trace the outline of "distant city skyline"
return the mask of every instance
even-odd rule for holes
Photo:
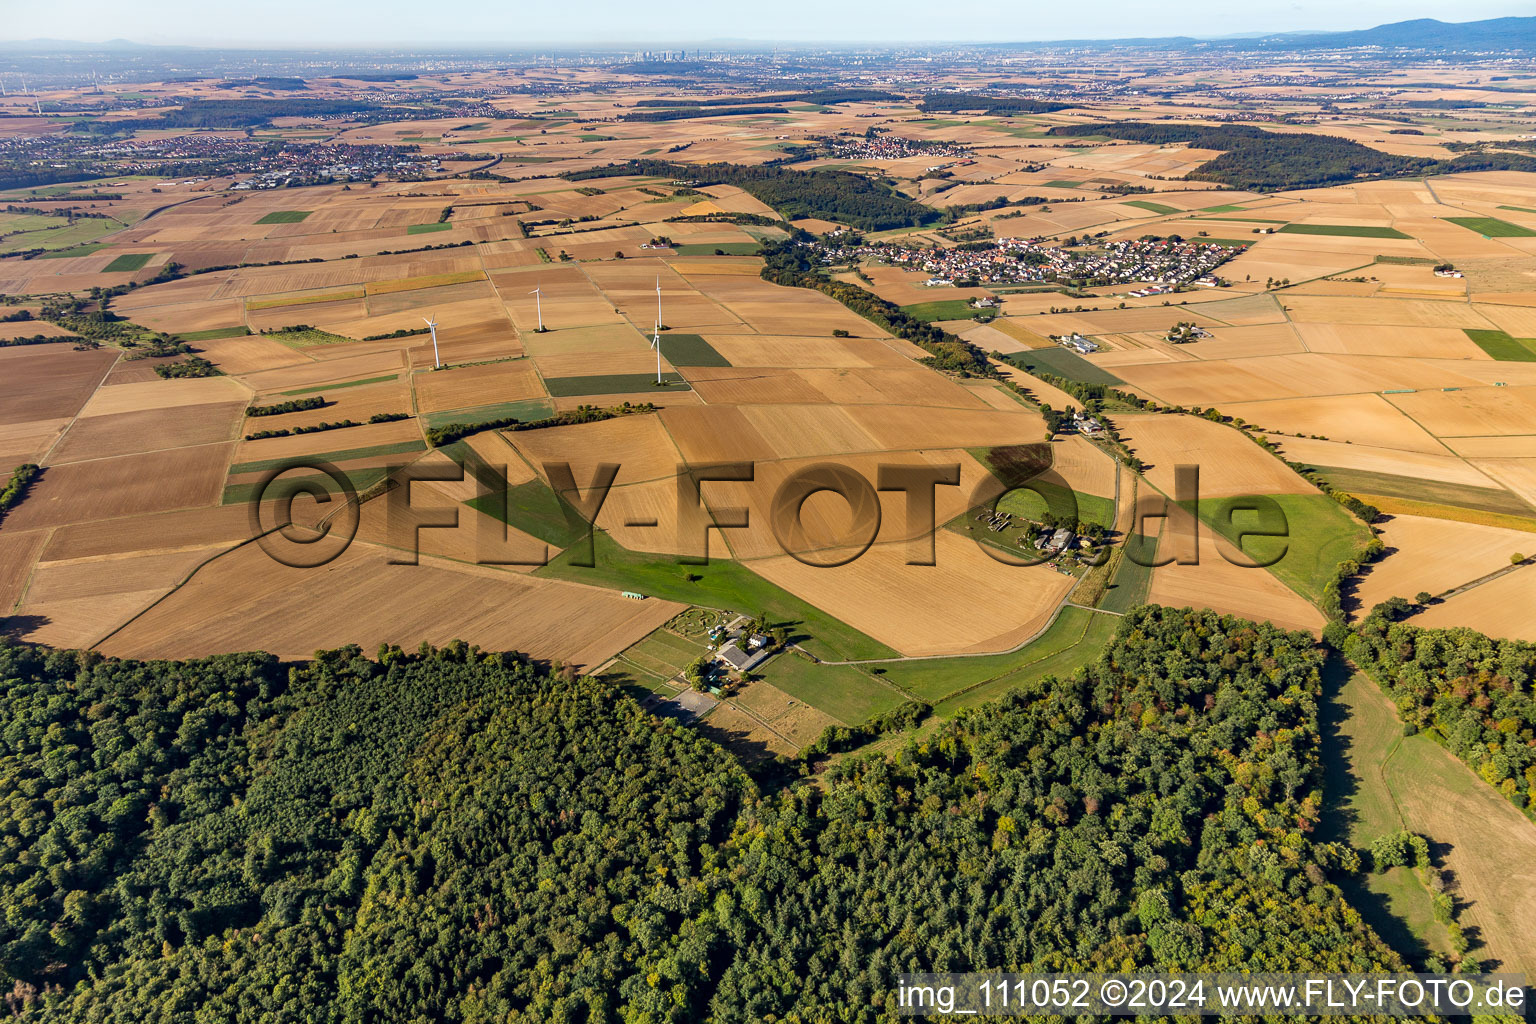
[[[96,42],[118,39],[149,43],[228,47],[431,45],[466,46],[583,45],[636,49],[681,48],[716,43],[912,43],[1033,41],[1351,30],[1424,17],[1459,22],[1532,14],[1527,4],[1497,0],[1459,5],[1452,10],[1426,0],[1359,0],[1348,5],[1310,1],[1254,6],[1196,0],[1171,7],[1126,0],[1106,0],[1096,5],[1020,5],[962,0],[938,6],[916,0],[888,0],[879,4],[842,5],[793,0],[757,7],[725,7],[701,17],[701,8],[676,4],[650,5],[593,0],[577,5],[500,4],[480,1],[443,6],[404,0],[269,0],[250,8],[191,0],[157,0],[151,5],[128,5],[116,0],[77,0],[59,5],[9,3],[0,30],[0,42],[42,38]]]

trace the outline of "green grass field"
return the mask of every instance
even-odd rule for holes
[[[857,725],[876,715],[892,710],[907,700],[902,693],[882,683],[860,667],[819,664],[792,651],[777,654],[758,670],[766,681],[789,694],[848,725]]]
[[[406,441],[386,444],[335,450],[304,455],[298,458],[306,462],[321,461],[336,463],[397,454],[404,454],[424,451],[427,447],[423,441]],[[294,463],[296,456],[238,463],[229,468],[229,475],[266,471]]]
[[[620,374],[551,378],[545,380],[546,389],[552,397],[576,397],[642,393],[654,390],[685,390],[690,387],[678,373],[665,373],[662,378],[666,387],[657,387],[655,373]]]
[[[503,496],[491,495],[478,496],[467,501],[467,505],[478,512],[500,519],[511,526],[559,548],[566,548],[585,536],[588,528],[577,511],[540,480],[535,479],[507,488]],[[504,515],[498,506],[505,500]]]
[[[128,272],[135,272],[143,268],[152,257],[154,253],[126,253],[116,257],[102,270],[109,273]]]
[[[668,680],[680,674],[686,665],[708,652],[704,646],[675,635],[663,628],[656,631],[623,652],[620,659],[661,680]]]
[[[1371,537],[1368,528],[1326,494],[1284,494],[1267,496],[1277,504],[1284,519],[1239,512],[1233,517],[1230,510],[1242,507],[1248,498],[1202,499],[1199,512],[1202,523],[1234,542],[1243,530],[1285,528],[1283,537],[1246,537],[1241,548],[1253,560],[1265,563],[1279,554],[1280,558],[1267,568],[1276,578],[1315,604],[1321,599],[1324,586],[1342,560],[1357,556]]]
[[[757,254],[762,248],[761,243],[754,241],[742,242],[698,243],[689,243],[674,245],[672,251],[675,255],[689,256],[729,255],[736,256]]]
[[[202,331],[177,334],[181,339],[189,342],[208,341],[250,336],[251,332],[244,326],[213,329]],[[294,394],[303,392],[287,392],[284,394]]]
[[[407,226],[407,234],[414,235],[438,232],[452,229],[454,225],[448,222],[439,222],[435,223],[415,224]]]
[[[1278,229],[1282,233],[1291,233],[1336,236],[1380,238],[1409,239],[1413,237],[1393,228],[1371,225],[1340,225],[1301,223],[1290,223]]]
[[[1232,247],[1246,247],[1254,244],[1254,240],[1221,238],[1211,237],[1200,237],[1194,240],[1204,244],[1220,245]]]
[[[1536,361],[1536,339],[1515,338],[1503,331],[1484,329],[1463,329],[1466,335],[1493,359],[1503,361]]]
[[[1383,768],[1399,755],[1405,743],[1432,742],[1421,736],[1403,738],[1402,727],[1390,703],[1370,679],[1332,660],[1324,674],[1324,694],[1320,709],[1326,811],[1319,826],[1319,840],[1344,842],[1357,849],[1366,849],[1377,837],[1407,828]],[[1340,877],[1339,882],[1351,902],[1382,937],[1411,960],[1421,962],[1429,952],[1447,953],[1451,947],[1445,927],[1434,920],[1430,893],[1409,868],[1401,867],[1380,874],[1372,872]]]
[[[1449,217],[1443,219],[1488,237],[1536,237],[1536,230],[1492,217]]]
[[[1231,213],[1243,212],[1244,208],[1242,205],[1230,204],[1224,204],[1201,209],[1197,212],[1204,214]]]
[[[436,428],[456,423],[474,425],[503,419],[514,418],[522,422],[530,422],[549,417],[554,413],[553,403],[546,399],[525,400],[430,413],[421,418],[428,428]]]
[[[899,307],[908,315],[927,322],[949,320],[972,319],[977,311],[970,307],[968,300],[958,299],[945,299]]]
[[[1075,498],[1075,517],[1081,523],[1096,523],[1108,529],[1114,525],[1115,509],[1112,498],[1074,491],[1067,487],[1038,479],[1032,482],[1044,494],[1029,490],[1013,490],[1004,495],[998,502],[998,509],[1037,522],[1048,510],[1059,515],[1072,514]]]
[[[1014,654],[901,663],[887,666],[887,678],[934,702],[935,714],[950,718],[964,709],[994,700],[1019,687],[1050,676],[1065,677],[1096,659],[1119,625],[1120,617],[1064,606],[1054,623],[1038,638]]]
[[[1335,487],[1350,493],[1380,495],[1507,515],[1528,516],[1536,515],[1536,511],[1512,492],[1499,488],[1488,488],[1368,471],[1321,466],[1314,468]]]
[[[290,396],[307,395],[389,381],[398,379],[399,374],[392,374],[368,378],[280,392],[281,395]],[[190,336],[183,336],[188,340],[213,340],[211,339],[195,339]],[[227,337],[232,335],[220,335]]]
[[[0,233],[8,236],[0,239],[0,254],[38,249],[47,250],[43,257],[86,255],[103,247],[94,240],[124,227],[118,220],[99,218],[80,218],[71,223],[64,217],[18,214],[14,215],[0,215]]]
[[[1043,372],[1085,383],[1102,384],[1112,386],[1124,383],[1121,379],[1083,358],[1076,353],[1063,348],[1053,346],[1048,348],[1033,349],[1023,352],[1009,354],[1004,357],[1006,362],[1032,373]]]
[[[1067,188],[1072,189],[1078,188],[1085,184],[1081,181],[1063,180],[1052,180],[1045,183],[1047,187]]]
[[[1178,208],[1146,200],[1124,200],[1121,204],[1135,207],[1161,215],[1174,214],[1183,212]]]
[[[349,468],[342,466],[339,468],[349,480],[354,489],[361,492],[383,480],[387,473],[387,467],[363,467]],[[256,496],[257,481],[227,484],[221,496],[221,504],[226,505],[250,502]],[[325,474],[312,474],[303,476],[282,476],[282,484],[286,486],[304,481],[316,484],[326,492],[334,493],[336,484]]]
[[[788,624],[792,637],[818,657],[841,660],[896,657],[896,652],[761,577],[736,562],[713,557],[707,566],[683,566],[672,556],[634,552],[623,548],[600,530],[595,537],[595,567],[571,566],[569,553],[564,553],[534,573],[619,590],[627,590],[678,602],[733,610],[752,615],[763,613],[774,623]],[[691,583],[685,577],[686,572],[701,577]]]
[[[1536,209],[1509,205],[1501,205],[1497,208],[1517,212],[1536,213]]]
[[[93,242],[47,251],[39,258],[46,259],[52,259],[71,258],[89,255],[107,247],[106,243]]]
[[[1152,536],[1142,543],[1127,538],[1122,539],[1122,544],[1131,545],[1121,556],[1113,577],[1098,604],[1102,610],[1124,614],[1133,608],[1146,602],[1153,571],[1151,567],[1140,562],[1153,562],[1156,558],[1157,536]],[[1128,556],[1135,552],[1139,562]]]
[[[694,334],[663,334],[661,338],[661,348],[663,357],[674,366],[729,367],[731,364],[701,336]],[[654,377],[647,380],[654,381]]]
[[[290,210],[288,211],[274,211],[264,216],[254,223],[260,225],[289,224],[302,222],[314,211],[302,211]]]

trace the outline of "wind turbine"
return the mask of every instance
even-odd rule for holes
[[[662,356],[660,345],[659,329],[660,325],[658,321],[652,340],[651,347],[656,351],[657,361],[657,386],[663,385],[661,364]]]
[[[537,286],[529,294],[535,295],[536,299],[536,307],[538,318],[538,332],[544,332],[545,328],[542,320],[541,299],[541,288]]]
[[[661,307],[661,292],[658,275],[656,282],[656,288],[658,307],[656,322],[658,331],[663,322]]]
[[[423,318],[429,328],[431,333],[434,350],[435,369],[441,369],[442,366],[438,350],[438,344],[436,332],[437,324],[434,319],[428,318]]]

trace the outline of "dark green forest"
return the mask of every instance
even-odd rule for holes
[[[1536,819],[1536,701],[1531,692],[1536,673],[1536,646],[1522,641],[1491,638],[1467,628],[1425,629],[1373,615],[1344,639],[1344,651],[1379,682],[1396,703],[1399,714],[1409,729],[1424,731],[1476,771],[1487,782],[1528,815]]]
[[[854,173],[832,170],[799,170],[772,163],[752,166],[726,163],[680,164],[657,160],[640,159],[563,174],[563,178],[572,181],[621,176],[664,176],[694,182],[700,185],[723,184],[737,186],[791,220],[806,217],[826,217],[862,230],[874,231],[933,223],[941,218],[940,212],[911,200],[883,182]],[[686,116],[708,116],[690,111]]]
[[[1238,189],[1262,191],[1330,185],[1366,178],[1400,177],[1491,170],[1530,170],[1536,167],[1536,158],[1510,153],[1478,153],[1445,160],[1394,155],[1343,138],[1315,133],[1275,133],[1254,126],[1121,122],[1057,126],[1049,130],[1049,135],[1074,137],[1093,136],[1155,144],[1187,143],[1192,147],[1226,151],[1187,174],[1186,179],[1217,182]]]
[[[349,647],[291,666],[260,653],[150,664],[0,644],[4,688],[1,965],[23,1021],[874,1021],[891,1017],[893,975],[906,970],[1208,968],[1352,970],[1402,968],[1398,958],[1367,930],[1328,877],[1357,865],[1351,851],[1308,838],[1320,810],[1317,707],[1320,655],[1310,636],[1201,612],[1144,607],[1127,616],[1097,662],[1068,680],[1049,679],[967,713],[888,758],[858,758],[784,789],[759,785],[730,755],[691,729],[654,717],[609,683],[460,645],[368,657]]]

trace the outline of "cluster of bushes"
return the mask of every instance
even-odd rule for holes
[[[348,420],[328,422],[299,427],[264,430],[245,435],[245,440],[252,440],[299,435],[365,425],[364,421]],[[366,423],[371,424],[390,422],[412,418],[410,413],[381,413],[370,416]]]
[[[367,341],[387,340],[426,334],[430,333],[430,328],[426,327],[418,328],[403,328],[395,331],[367,336],[360,340]]]
[[[247,416],[256,417],[275,415],[323,408],[327,403],[323,396],[319,395],[310,396],[267,405],[256,405],[248,406],[245,412]]]
[[[4,488],[0,490],[0,522],[4,519],[6,513],[23,499],[31,484],[41,472],[41,467],[32,463],[24,463],[14,469]]]
[[[854,726],[832,725],[823,730],[819,737],[799,753],[797,759],[807,768],[833,754],[855,749],[883,735],[909,730],[923,721],[932,711],[927,703],[909,700],[888,712],[874,717],[862,724]]]
[[[200,356],[192,356],[188,359],[175,362],[158,364],[154,368],[157,375],[166,379],[210,377],[223,374],[213,363]]]
[[[0,339],[0,347],[11,347],[46,344],[80,342],[81,338],[64,335],[47,335],[39,333],[34,335]],[[93,343],[92,347],[96,347]]]
[[[501,429],[520,431],[600,421],[631,414],[656,412],[657,407],[650,402],[635,404],[626,402],[621,405],[606,408],[582,405],[575,409],[537,420],[525,421],[515,417],[507,417],[472,423],[453,423],[427,430],[427,442],[433,447],[442,447],[475,433]]]

